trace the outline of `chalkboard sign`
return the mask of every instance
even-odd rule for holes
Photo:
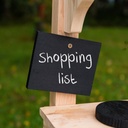
[[[31,89],[40,90],[69,93],[76,94],[86,95],[90,95],[97,63],[101,45],[101,43],[94,42],[86,40],[79,39],[63,36],[52,34],[45,33],[38,31],[36,36],[31,63],[27,84],[27,88]]]

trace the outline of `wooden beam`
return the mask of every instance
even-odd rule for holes
[[[60,106],[46,107],[40,108],[40,113],[41,117],[45,120],[47,120],[47,124],[45,128],[113,128],[111,127],[106,125],[98,121],[95,117],[95,112],[96,106],[100,103],[90,103],[86,104],[82,104],[72,105]]]
[[[64,31],[64,0],[52,0],[52,28],[51,32],[55,34],[64,35],[72,37],[74,37],[78,38],[78,33],[76,33],[66,34]],[[50,105],[52,106],[67,105],[75,104],[76,102],[76,95],[72,94],[61,93],[55,92],[50,92]]]
[[[70,34],[66,33],[65,34],[64,27],[64,1],[66,0],[52,0],[52,28],[51,32],[55,34],[64,35],[72,37],[74,37],[78,38],[78,34],[80,34],[78,32],[74,33],[68,33]]]
[[[55,92],[50,92],[50,105],[53,106],[67,105],[72,105],[76,104],[76,95],[74,94],[61,93]]]
[[[65,0],[64,3],[64,22],[65,20],[64,25],[64,31],[68,33],[77,33],[75,32],[79,33],[83,30],[82,29],[85,17],[90,7],[94,1],[95,0]]]
[[[83,23],[84,19],[85,12],[86,14],[90,4],[91,5],[93,1],[94,0],[52,0],[52,28],[51,32],[55,34],[57,34],[67,36],[78,38],[80,30],[78,29],[82,28]],[[76,95],[74,94],[70,94],[54,92],[50,92],[50,105],[52,106],[67,105],[71,105],[76,104]]]

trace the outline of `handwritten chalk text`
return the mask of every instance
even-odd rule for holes
[[[51,55],[48,53],[43,52],[39,54],[40,60],[39,58],[39,63],[43,64],[46,63],[53,63],[57,62],[55,63],[60,63],[61,70],[62,69],[64,68],[64,64],[67,63],[69,70],[72,66],[72,63],[78,63],[82,64],[80,63],[84,63],[86,62],[85,68],[87,69],[91,69],[92,67],[92,58],[91,54],[83,55],[85,54],[78,54],[78,52],[76,52],[73,54],[68,54],[70,53],[65,54],[59,53],[61,54],[55,54]]]
[[[66,74],[63,73],[58,73],[58,78],[59,84],[71,84],[69,83],[74,84],[78,83],[77,82],[75,79],[75,77],[74,79],[72,74],[67,75],[69,74],[64,75]]]

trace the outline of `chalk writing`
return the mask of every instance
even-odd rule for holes
[[[77,82],[75,79],[75,77],[74,79],[72,74],[66,75],[68,74],[64,75],[63,73],[58,73],[58,78],[59,84],[71,84],[69,83],[74,84],[78,83]]]
[[[67,63],[69,70],[72,66],[72,63],[80,64],[82,63],[89,62],[85,64],[88,64],[84,67],[87,69],[91,69],[92,65],[92,58],[91,54],[83,55],[85,54],[78,54],[78,52],[76,52],[73,54],[65,54],[59,53],[61,54],[55,54],[51,55],[48,53],[42,52],[39,54],[40,60],[39,58],[39,63],[43,64],[46,63],[53,63],[57,62],[60,63],[61,70],[62,69],[64,68],[64,64]],[[77,82],[73,76],[74,75],[70,74],[58,73],[58,80],[59,84],[76,84]]]
[[[91,41],[87,40],[73,38],[59,35],[51,34],[46,33],[38,31],[36,36],[35,41],[31,63],[26,87],[30,89],[44,90],[47,91],[58,92],[69,93],[74,94],[89,95],[91,91],[94,77],[97,63],[101,45],[101,43]]]
[[[72,63],[79,63],[79,64],[83,63],[88,62],[86,66],[84,67],[87,69],[91,69],[92,65],[92,58],[91,54],[83,55],[85,54],[78,54],[76,51],[75,54],[71,54],[67,53],[69,54],[64,54],[60,53],[60,54],[49,55],[49,53],[47,53],[43,52],[39,54],[40,59],[39,62],[40,63],[44,64],[45,63],[52,63],[56,62],[60,63],[61,70],[62,69],[64,68],[64,64],[67,63],[68,65],[69,70],[72,66],[71,67]]]

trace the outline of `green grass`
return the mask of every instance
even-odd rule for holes
[[[39,114],[39,108],[43,106],[47,106],[49,103],[49,93],[44,91],[27,90],[25,86],[26,86],[26,82],[29,68],[33,46],[34,40],[33,42],[34,36],[34,26],[31,24],[24,25],[4,26],[0,26],[0,126],[7,128],[31,128],[42,127],[42,120]],[[97,101],[110,100],[126,99],[128,96],[127,92],[128,90],[128,58],[127,60],[128,52],[128,28],[117,28],[119,27],[112,28],[106,27],[108,28],[101,28],[103,27],[97,28],[85,27],[80,35],[80,38],[87,39],[99,42],[102,42],[102,46],[100,54],[92,90],[91,96],[83,96],[77,95],[77,103],[81,103]]]
[[[31,56],[33,46],[34,30],[32,25],[23,25],[21,26],[16,26],[0,27],[0,102],[0,125],[1,127],[12,128],[16,127],[17,128],[30,128],[34,127],[33,128],[37,127],[37,124],[40,128],[42,125],[42,120],[39,115],[39,107],[46,105],[48,105],[48,95],[46,92],[27,90],[25,86],[26,86],[26,82]]]

